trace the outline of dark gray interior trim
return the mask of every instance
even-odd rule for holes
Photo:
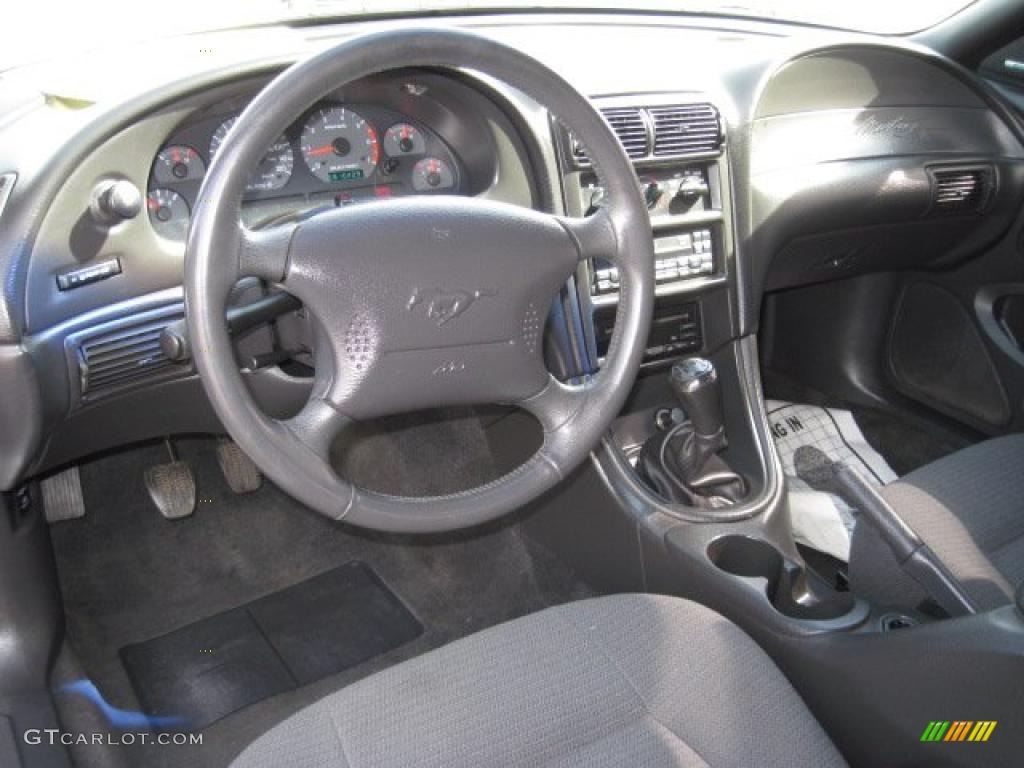
[[[1024,283],[1006,283],[980,288],[975,296],[974,305],[975,314],[982,329],[991,341],[996,345],[998,349],[1017,365],[1024,367],[1024,350],[1010,336],[998,320],[996,310],[996,303],[1003,297],[1024,295]]]
[[[764,482],[757,494],[739,504],[715,512],[713,517],[693,511],[686,507],[665,502],[649,489],[640,479],[626,457],[610,436],[606,436],[593,454],[593,460],[615,494],[621,496],[628,508],[642,509],[665,515],[669,518],[690,523],[718,523],[748,520],[780,505],[784,499],[785,491],[781,462],[769,431],[760,379],[756,337],[748,336],[731,343],[731,354],[740,375],[739,384],[742,395],[740,402],[729,401],[750,428],[755,438],[761,461],[760,474]]]

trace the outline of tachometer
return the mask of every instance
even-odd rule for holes
[[[422,192],[437,191],[453,187],[455,183],[455,176],[450,164],[438,158],[428,157],[417,162],[413,169],[412,184],[415,191]]]
[[[166,148],[159,153],[153,166],[153,176],[156,182],[162,184],[186,181],[200,180],[205,174],[206,168],[205,164],[195,149],[191,147],[182,145],[174,145]]]
[[[417,128],[407,123],[399,123],[391,126],[386,132],[384,139],[384,150],[389,157],[397,157],[413,155],[420,155],[426,153],[426,144],[423,136]]]
[[[324,107],[312,113],[305,124],[301,139],[302,154],[311,172],[325,182],[359,181],[367,178],[373,173],[380,158],[380,149],[376,130],[358,113],[342,107]]]
[[[185,200],[177,193],[169,189],[158,188],[150,191],[147,197],[147,206],[149,218],[154,229],[158,234],[169,239],[183,241],[187,233],[190,217],[190,209]]]
[[[272,191],[282,188],[289,180],[293,171],[294,157],[292,147],[286,136],[282,135],[268,150],[247,183],[246,191]],[[212,137],[210,147],[210,159],[212,160],[222,142],[238,117],[232,117],[220,125]]]

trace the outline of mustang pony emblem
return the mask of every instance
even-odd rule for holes
[[[439,327],[444,325],[450,321],[466,312],[477,300],[483,297],[493,297],[497,296],[497,291],[479,290],[474,291],[458,290],[447,291],[439,289],[423,290],[416,288],[407,303],[407,309],[411,311],[418,306],[423,305],[426,309],[426,316],[436,322]]]

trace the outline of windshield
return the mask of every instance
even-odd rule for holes
[[[181,34],[259,24],[393,13],[421,13],[495,9],[646,10],[749,17],[827,26],[883,34],[904,34],[932,26],[970,4],[971,0],[791,0],[540,0],[212,0],[177,0],[170,4],[153,0],[31,0],[18,4],[17,11],[5,17],[5,42],[0,51],[0,70],[28,62],[53,58],[65,52],[90,50],[125,41],[138,41]]]

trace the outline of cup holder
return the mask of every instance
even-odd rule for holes
[[[764,592],[769,602],[780,614],[794,619],[826,621],[841,618],[853,609],[856,601],[851,593],[836,591],[823,580],[803,565],[787,559],[772,545],[763,540],[741,535],[726,535],[711,542],[706,553],[712,563],[722,571],[742,578],[766,580]]]

